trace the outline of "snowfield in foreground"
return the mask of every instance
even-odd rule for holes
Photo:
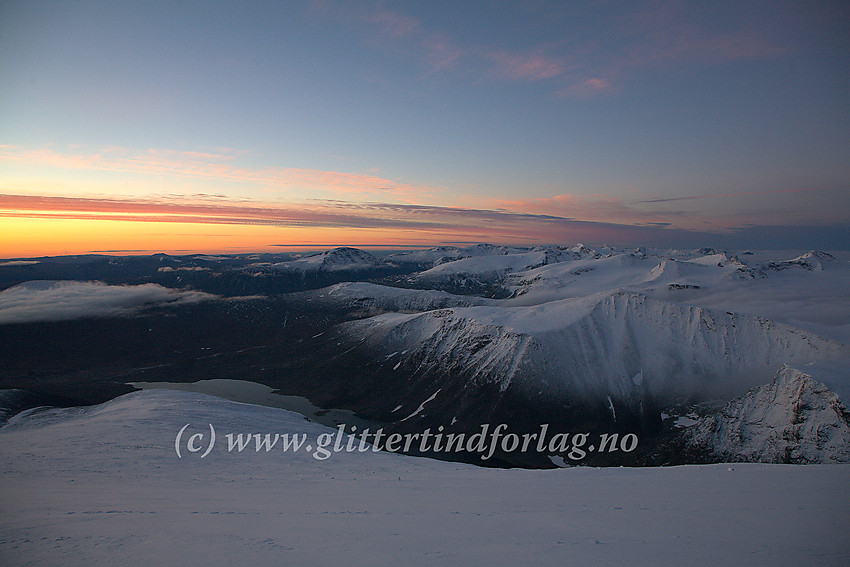
[[[154,390],[126,395],[98,407],[24,411],[0,430],[1,493],[0,562],[4,565],[236,565],[436,565],[584,564],[591,565],[850,565],[845,526],[850,525],[850,465],[799,466],[748,464],[631,469],[582,467],[544,471],[488,469],[384,453],[336,453],[322,462],[307,452],[227,452],[226,433],[306,433],[310,439],[329,430],[284,410],[235,403],[199,394]],[[202,460],[198,454],[175,455],[175,435],[188,422],[187,433],[207,433],[211,422],[220,436],[215,448]]]

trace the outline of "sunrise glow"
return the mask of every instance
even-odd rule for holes
[[[453,11],[450,17],[437,5],[332,2],[243,6],[226,3],[148,6],[93,1],[46,6],[34,1],[7,7],[0,21],[0,72],[5,79],[0,128],[0,257],[15,258],[72,253],[233,252],[274,250],[283,245],[326,246],[340,244],[398,247],[477,241],[525,245],[588,242],[626,244],[848,248],[850,231],[850,114],[842,81],[850,51],[831,7],[805,4],[716,11],[696,3],[607,6],[538,3]]]

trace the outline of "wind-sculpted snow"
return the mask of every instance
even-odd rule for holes
[[[719,460],[744,462],[813,463],[850,462],[850,416],[836,395],[827,386],[801,371],[784,365],[771,383],[759,387],[732,401],[716,414],[701,419],[687,430],[686,436],[691,446],[699,451],[706,451]]]
[[[754,385],[766,382],[782,363],[802,363],[850,356],[849,348],[805,331],[754,316],[722,312],[657,300],[638,293],[616,292],[525,307],[487,306],[439,310],[420,314],[386,314],[344,325],[343,330],[352,336],[364,337],[377,356],[399,351],[424,365],[439,365],[451,372],[465,372],[479,380],[498,383],[504,389],[512,382],[546,396],[570,394],[598,399],[613,396],[638,403],[645,390],[658,401],[671,402],[695,395],[737,395]]]

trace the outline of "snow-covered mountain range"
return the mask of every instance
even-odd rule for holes
[[[414,420],[429,426],[470,414],[468,399],[493,397],[492,388],[511,393],[511,403],[546,403],[549,412],[575,413],[578,424],[588,422],[585,411],[575,412],[577,402],[601,426],[641,428],[647,434],[658,428],[663,413],[678,411],[688,404],[704,404],[703,412],[769,383],[785,364],[801,367],[825,362],[840,367],[850,361],[848,342],[850,263],[816,250],[784,260],[743,261],[735,254],[707,249],[698,251],[594,250],[580,244],[570,248],[515,250],[497,249],[438,264],[413,276],[417,286],[445,289],[447,283],[473,277],[503,286],[509,293],[504,299],[474,298],[430,291],[356,285],[337,286],[319,293],[325,300],[370,306],[387,311],[339,325],[334,336],[341,350],[356,352],[380,366],[387,375],[381,383],[408,384],[399,417],[427,400],[428,410],[420,412]],[[812,462],[849,459],[840,441],[814,453]],[[821,377],[836,391],[849,392],[850,375],[839,370]],[[707,451],[718,459],[728,459],[731,451],[718,447]],[[493,417],[491,406],[477,418]],[[765,461],[785,459],[764,453]]]
[[[26,321],[37,326],[23,334],[10,331],[8,344],[19,344],[22,336],[42,340],[34,350],[84,337],[127,336],[175,360],[141,362],[122,370],[120,351],[95,369],[79,369],[61,395],[79,396],[79,378],[106,371],[141,382],[163,380],[155,369],[164,367],[170,379],[232,378],[256,380],[286,393],[307,397],[320,406],[348,409],[402,431],[449,425],[470,432],[485,422],[502,422],[530,430],[543,424],[637,433],[650,445],[673,447],[685,440],[684,422],[667,416],[691,415],[701,434],[687,433],[695,460],[734,460],[734,454],[757,460],[823,462],[848,459],[842,435],[820,446],[817,436],[803,435],[800,448],[781,452],[750,448],[748,438],[716,433],[736,429],[738,411],[720,409],[770,385],[785,365],[800,369],[834,395],[838,405],[850,397],[850,255],[843,252],[621,249],[588,245],[519,247],[479,244],[380,254],[344,247],[302,257],[282,256],[109,258],[103,265],[88,256],[78,269],[72,260],[51,263],[40,259],[3,268],[23,276],[86,273],[105,274],[113,284],[70,281],[62,284],[20,283],[0,293],[0,333]],[[206,321],[227,321],[228,328],[214,328],[218,346],[204,346],[204,338],[191,338],[198,354],[149,342],[159,335],[184,341],[187,334],[169,321],[189,316],[195,328],[208,329]],[[11,368],[27,368],[27,383],[41,396],[55,393],[40,386],[52,383],[32,371],[33,361],[18,355],[20,347],[6,354],[19,358]],[[646,451],[634,464],[676,462],[672,453]],[[132,302],[117,309],[90,309],[112,296]],[[95,292],[61,295],[59,307],[44,298],[61,288]],[[778,404],[764,392],[745,403],[746,407]],[[50,322],[89,316],[87,324],[67,324],[70,334]],[[781,424],[786,412],[763,426],[782,432],[793,424]],[[501,464],[551,465],[547,454],[538,459]],[[0,373],[6,387],[19,388],[14,376]],[[244,346],[233,355],[224,349],[235,341]],[[75,353],[74,365],[91,359]],[[127,388],[128,378],[108,391]],[[715,434],[705,434],[708,419]],[[144,316],[152,323],[134,322]]]

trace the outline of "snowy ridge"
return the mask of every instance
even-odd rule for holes
[[[849,357],[848,347],[792,327],[753,316],[729,313],[665,302],[632,292],[616,292],[525,307],[476,307],[447,309],[418,314],[387,314],[345,324],[340,328],[352,337],[366,337],[368,347],[380,355],[403,350],[421,365],[438,365],[450,372],[463,372],[476,378],[499,383],[503,389],[516,380],[547,395],[567,391],[596,398],[614,395],[621,399],[637,396],[643,388],[664,401],[698,392],[739,393],[768,379],[783,362],[806,363],[816,360]],[[642,371],[643,380],[637,385],[631,378]]]
[[[663,258],[650,272],[646,282],[670,283],[686,283],[691,280],[693,285],[710,285],[735,279],[751,279],[755,277],[754,272],[735,258],[730,259],[725,255],[721,254],[689,260],[680,260],[669,258]]]
[[[526,253],[533,250],[526,248],[501,246],[483,243],[462,248],[454,246],[443,246],[388,255],[388,260],[394,263],[403,264],[411,263],[435,266],[468,258],[509,255]],[[551,247],[540,247],[532,249],[535,251],[553,248]]]
[[[507,274],[526,271],[539,267],[561,262],[600,258],[602,254],[580,243],[571,247],[551,246],[539,246],[529,249],[491,246],[482,244],[458,250],[459,257],[442,257],[435,261],[433,267],[418,274],[417,278],[426,281],[471,276],[490,279],[498,279]],[[422,258],[423,251],[410,254]]]
[[[473,380],[498,381],[502,388],[506,388],[513,378],[532,337],[505,328],[487,324],[469,318],[457,317],[447,308],[423,314],[386,314],[363,321],[352,322],[343,326],[343,331],[351,337],[366,336],[367,347],[380,352],[407,351],[403,358],[415,360],[420,367],[435,367],[450,373],[470,372]]]
[[[597,259],[602,257],[602,253],[587,246],[581,243],[577,243],[572,246],[566,249],[570,252],[577,256],[577,259],[588,258],[593,258]]]
[[[612,292],[622,290],[645,294],[658,299],[726,311],[748,313],[808,330],[850,345],[850,303],[847,292],[850,287],[850,263],[833,259],[827,254],[814,252],[800,256],[797,260],[813,263],[817,258],[824,270],[809,269],[794,261],[745,264],[735,256],[724,254],[694,255],[685,251],[666,251],[659,254],[629,252],[610,255],[596,259],[566,261],[506,275],[500,283],[510,295],[506,305],[534,305],[562,299],[588,296],[607,290]],[[791,266],[778,270],[764,269],[765,265]]]
[[[445,308],[493,304],[494,300],[472,296],[463,296],[435,290],[424,290],[389,287],[365,282],[344,282],[310,293],[324,299],[349,304],[353,306],[375,308],[390,311],[410,311],[419,312]]]
[[[684,261],[691,263],[707,266],[713,266],[724,267],[730,265],[739,268],[743,268],[747,266],[735,256],[730,257],[727,253],[713,253]]]
[[[823,384],[799,370],[785,365],[777,373],[773,382],[754,389],[727,404],[719,413],[701,419],[686,431],[686,436],[693,447],[707,451],[717,458],[726,461],[788,463],[817,463],[850,462],[850,416],[836,395]]]
[[[455,260],[469,256],[463,249],[452,246],[441,246],[422,250],[418,250],[394,254],[387,257],[389,261],[399,264],[411,264],[435,265],[439,263]]]
[[[418,279],[424,280],[463,275],[475,275],[481,277],[495,277],[507,273],[527,270],[556,261],[560,261],[570,256],[559,255],[551,250],[527,252],[522,253],[484,256],[475,256],[454,261],[440,264],[419,274]]]
[[[656,263],[643,257],[638,257],[631,253],[625,253],[600,259],[590,258],[552,264],[508,275],[504,283],[512,293],[511,304],[526,305],[573,297],[578,297],[595,294],[603,290],[614,290],[645,281],[649,272]]]
[[[698,258],[693,260],[681,260],[668,257],[656,257],[626,253],[552,264],[508,275],[505,283],[513,295],[512,302],[516,304],[528,304],[562,298],[588,295],[604,290],[627,289],[640,292],[657,294],[665,298],[671,290],[714,288],[732,285],[736,281],[756,278],[754,271],[737,261],[730,260],[724,255],[720,255]]]

